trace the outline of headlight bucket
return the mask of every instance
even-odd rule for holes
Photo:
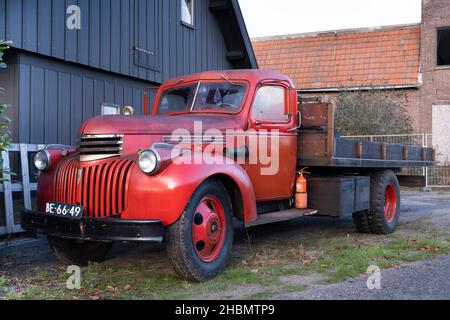
[[[160,154],[156,151],[152,149],[143,149],[139,154],[138,165],[142,172],[149,175],[154,175],[158,173],[161,165],[161,159]]]
[[[47,171],[50,168],[51,164],[51,156],[48,150],[45,149],[43,150],[38,151],[34,157],[34,165],[37,170],[43,172]]]
[[[122,110],[122,114],[126,116],[130,116],[134,115],[134,108],[131,106],[124,106]]]

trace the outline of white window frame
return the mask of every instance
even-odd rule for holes
[[[121,113],[121,107],[120,105],[111,103],[103,102],[101,106],[101,115],[120,115]]]
[[[183,14],[184,6],[186,6],[187,8],[186,1],[187,0],[181,0],[181,23],[186,26],[192,28],[194,27],[195,19],[195,0],[191,0],[192,2],[192,8],[190,14],[191,21],[186,21],[187,17],[184,17]]]

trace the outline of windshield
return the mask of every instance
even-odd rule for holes
[[[246,88],[246,84],[222,83],[216,83],[198,82],[196,83],[169,89],[163,92],[159,101],[157,112],[158,115],[177,113],[197,112],[206,111],[216,111],[232,113],[239,111],[245,98]]]

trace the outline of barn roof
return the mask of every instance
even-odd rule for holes
[[[258,62],[261,69],[272,69],[286,74],[293,79],[297,87],[303,91],[337,91],[344,88],[387,87],[401,88],[402,87],[420,87],[420,25],[396,26],[333,31],[318,33],[299,34],[253,39],[253,45]]]
[[[238,1],[239,0],[210,0],[209,6],[209,10],[215,15],[224,38],[228,50],[227,54],[227,58],[235,67],[243,69],[254,69],[258,68],[257,62],[249,35],[245,23]]]

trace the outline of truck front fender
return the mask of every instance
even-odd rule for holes
[[[210,178],[220,179],[230,192],[234,187],[235,194],[229,194],[233,201],[234,214],[244,220],[245,224],[256,220],[256,201],[252,184],[245,170],[236,163],[212,165],[204,164],[176,164],[172,163],[160,174],[153,176],[145,175],[137,165],[133,167],[128,185],[126,209],[120,216],[124,219],[130,219],[161,220],[165,226],[171,225],[179,219],[195,190],[205,181]]]

